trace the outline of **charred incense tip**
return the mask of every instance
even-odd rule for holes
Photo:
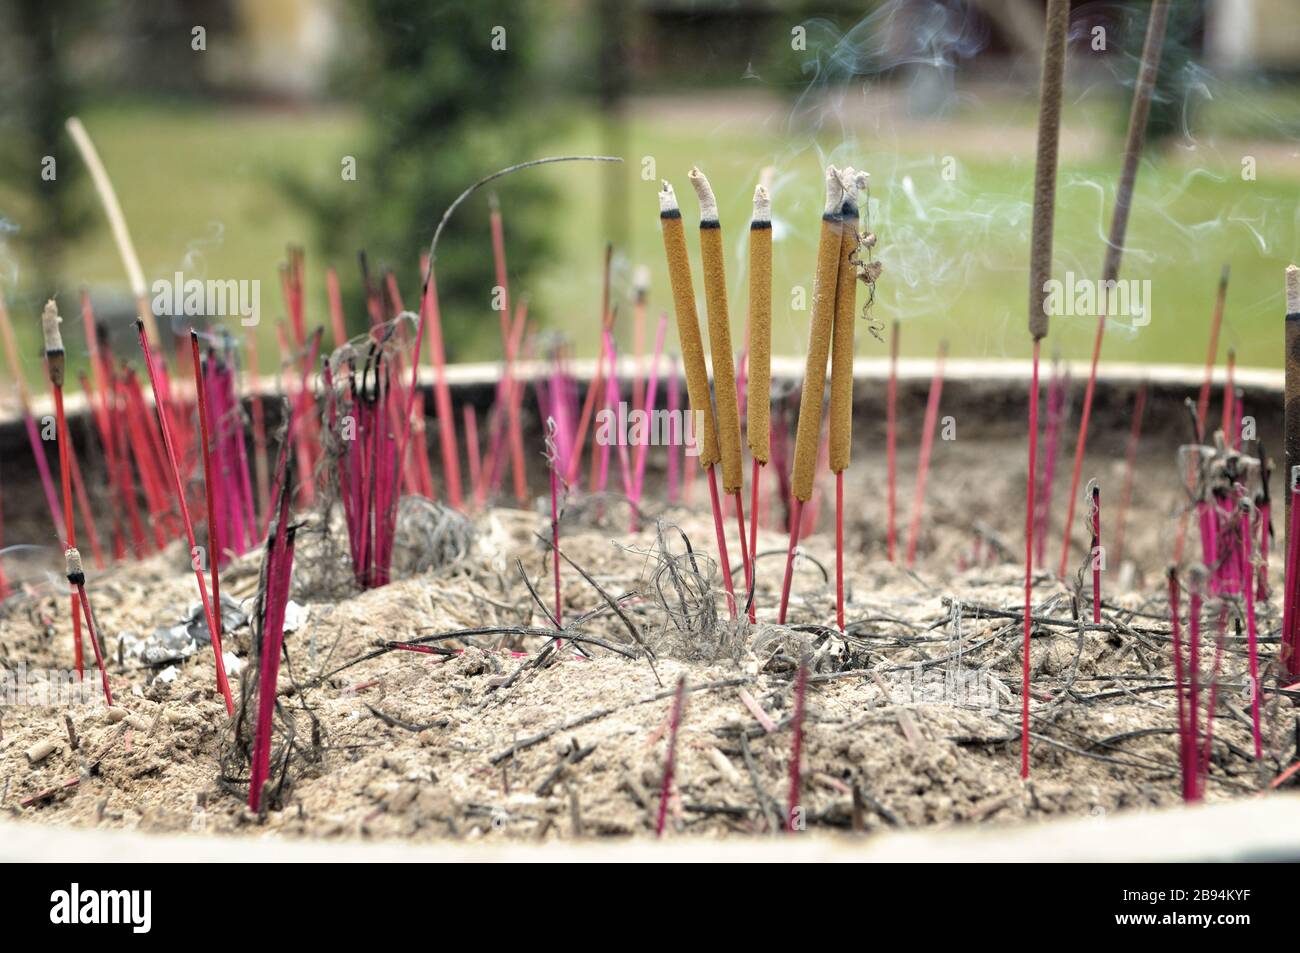
[[[839,171],[833,165],[827,167],[825,175],[826,187],[826,202],[824,208],[823,218],[838,218],[844,199],[844,188]]]
[[[867,187],[869,180],[869,174],[864,171],[847,167],[840,172],[841,185],[844,193],[841,209],[842,217],[857,219],[859,210],[859,195]]]
[[[635,297],[638,302],[644,302],[647,298],[651,282],[651,275],[649,267],[642,265],[638,265],[634,271],[633,284]]]
[[[673,188],[667,180],[663,180],[661,190],[658,194],[661,217],[680,217],[680,211],[677,199]]]
[[[1222,268],[1220,280],[1220,289],[1225,288],[1228,283],[1230,274],[1230,263],[1225,263]]]
[[[77,586],[84,585],[85,579],[81,555],[78,549],[73,547],[65,550],[65,574],[70,583]]]
[[[751,227],[770,227],[771,221],[771,200],[768,190],[760,183],[755,189],[753,200],[753,213]]]
[[[47,355],[63,353],[64,349],[59,326],[62,320],[54,299],[48,299],[45,305],[41,317],[45,351]]]
[[[688,174],[688,179],[695,190],[700,203],[700,213],[701,227],[707,227],[716,226],[719,222],[719,217],[716,199],[707,178],[698,167],[693,167]]]
[[[65,354],[59,325],[61,321],[55,301],[50,298],[45,305],[41,317],[48,376],[53,387],[63,388],[65,374]]]
[[[1193,563],[1186,572],[1188,588],[1193,594],[1200,594],[1203,590],[1209,574],[1207,569],[1202,563]]]
[[[1289,264],[1285,270],[1286,299],[1287,315],[1300,315],[1300,269],[1294,264]]]
[[[1290,477],[1290,488],[1292,493],[1300,492],[1300,465],[1292,467]]]

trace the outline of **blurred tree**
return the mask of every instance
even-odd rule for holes
[[[39,297],[50,293],[57,285],[62,249],[84,226],[84,196],[78,196],[77,184],[84,171],[63,129],[64,119],[74,113],[77,101],[66,58],[71,34],[85,28],[95,4],[81,0],[14,0],[0,7],[0,139],[0,181],[14,185],[14,194],[23,198],[23,206],[0,211],[0,229],[19,233],[26,257],[35,267],[35,279],[23,283]]]
[[[408,309],[416,306],[418,263],[443,212],[465,187],[493,170],[536,157],[541,130],[536,110],[540,94],[538,45],[547,32],[542,4],[507,0],[478,0],[471,4],[417,0],[353,0],[352,8],[364,37],[357,61],[344,67],[345,94],[352,89],[367,118],[367,141],[358,144],[353,181],[336,164],[330,185],[301,181],[286,183],[314,216],[332,263],[355,260],[355,252],[365,249],[372,267],[394,269]],[[499,323],[490,308],[494,275],[485,190],[461,207],[440,238],[436,271],[449,356],[465,357],[467,352],[498,354]],[[543,178],[525,173],[493,183],[501,195],[512,300],[523,290],[526,270],[535,267],[546,248],[548,194]],[[363,323],[357,269],[340,267],[352,327]]]

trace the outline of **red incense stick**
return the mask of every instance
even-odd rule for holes
[[[686,696],[686,676],[682,675],[679,679],[670,718],[669,736],[656,823],[656,837],[662,837],[665,827],[668,805],[671,797],[675,771],[675,762],[679,729],[684,716]]]
[[[807,666],[801,663],[797,672],[794,689],[794,709],[792,717],[792,739],[789,794],[787,809],[786,830],[792,833],[803,829],[801,801],[802,794],[801,777],[801,763],[803,740],[803,724],[806,706],[806,691],[808,676]]]
[[[59,327],[61,320],[54,301],[50,299],[46,304],[41,317],[47,370],[55,405],[57,436],[63,505],[63,520],[66,531],[65,550],[74,550],[76,546],[75,523],[74,519],[70,459],[72,455],[63,402],[63,386],[65,371],[65,353]],[[78,593],[74,591],[69,594],[73,629],[75,666],[79,680],[84,676],[83,648]]]
[[[1159,67],[1169,8],[1168,0],[1154,0],[1151,6],[1132,102],[1121,169],[1102,271],[1103,287],[1111,287],[1118,278],[1136,176],[1148,122],[1150,105]],[[1066,576],[1074,512],[1085,451],[1098,365],[1105,327],[1107,308],[1103,306],[1099,315],[1092,352],[1089,378],[1085,391],[1076,446],[1058,573],[1061,578]]]
[[[910,568],[914,565],[925,495],[925,490],[943,384],[944,365],[947,351],[946,341],[940,344],[928,397],[910,522],[908,542],[905,563]]]
[[[155,400],[155,407],[162,439],[170,466],[175,497],[180,510],[192,557],[197,547],[196,538],[173,446],[166,408],[159,394],[157,371],[146,335],[143,321],[137,317],[136,326]],[[224,699],[228,715],[234,715],[234,706],[226,673],[220,638],[220,631],[216,622],[203,571],[196,565],[195,573],[205,617],[211,638],[215,662],[217,685]]]
[[[430,357],[434,367],[435,381],[434,391],[444,478],[448,498],[453,508],[463,508],[457,431],[445,369],[446,365],[435,272],[425,260],[426,282],[422,305],[428,326]]]
[[[218,565],[220,561],[221,545],[217,514],[217,488],[213,478],[210,445],[210,425],[208,407],[207,383],[201,361],[197,330],[190,329],[190,338],[197,400],[207,513],[210,575],[213,601],[215,608],[213,620],[216,624],[214,645],[220,644],[223,634]]]
[[[66,576],[70,584],[75,590],[76,597],[74,604],[79,603],[93,650],[104,693],[106,704],[112,706],[113,702],[102,651],[100,635],[90,606],[85,587],[85,578],[80,553],[75,547],[69,547],[65,553],[65,564]]]

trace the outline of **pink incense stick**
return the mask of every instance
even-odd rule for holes
[[[1257,643],[1257,627],[1255,609],[1255,596],[1252,581],[1253,557],[1252,551],[1251,510],[1249,502],[1243,498],[1240,502],[1240,550],[1242,562],[1248,641],[1249,674],[1250,678],[1252,729],[1256,762],[1262,762],[1263,758],[1260,718],[1260,697]]]
[[[160,398],[156,369],[142,319],[137,318],[136,326],[155,400],[155,407],[162,439],[170,466],[176,500],[180,510],[191,554],[195,552],[197,543],[180,473],[173,447],[165,404]],[[195,573],[205,617],[211,638],[215,662],[217,685],[224,699],[228,715],[234,715],[233,701],[226,674],[220,638],[220,629],[216,623],[203,570],[196,566]]]
[[[1284,670],[1291,679],[1300,676],[1300,640],[1296,625],[1297,607],[1300,603],[1300,465],[1290,472],[1290,489],[1289,530],[1286,537],[1285,581],[1284,598],[1284,618],[1279,659]]]
[[[554,582],[555,620],[558,627],[563,628],[562,607],[562,595],[560,571],[559,522],[559,483],[557,471],[559,465],[558,452],[554,447],[553,438],[555,424],[553,416],[547,420],[548,430],[551,435],[548,458],[548,467],[550,479],[551,513],[551,521],[553,550],[552,557]],[[557,649],[561,645],[557,642]]]
[[[1194,739],[1191,735],[1188,689],[1185,673],[1181,632],[1179,586],[1176,567],[1170,566],[1168,570],[1168,582],[1172,644],[1178,717],[1180,768],[1182,784],[1182,795],[1185,802],[1194,800],[1195,779],[1190,755],[1194,747]]]
[[[1188,668],[1189,690],[1189,737],[1191,741],[1191,749],[1188,754],[1189,768],[1192,775],[1191,800],[1199,800],[1201,793],[1197,749],[1200,737],[1199,718],[1200,626],[1204,573],[1202,566],[1193,566],[1189,576],[1189,657]]]
[[[660,316],[658,324],[653,358],[648,379],[641,382],[644,386],[640,399],[639,409],[643,410],[648,421],[652,421],[655,415],[659,376],[659,365],[665,339],[668,315],[664,311]],[[645,467],[650,442],[649,433],[647,439],[640,445],[637,455],[633,502],[639,506],[642,493]],[[668,440],[672,442],[672,435],[668,434]]]
[[[719,557],[720,567],[727,596],[728,605],[731,618],[735,620],[737,613],[737,606],[727,549],[726,538],[719,496],[716,466],[711,466],[706,469],[711,499]]]
[[[681,423],[680,400],[681,377],[678,371],[676,355],[670,361],[668,380],[668,404],[670,433],[667,466],[667,497],[670,504],[676,504],[680,497],[680,470],[684,436]]]
[[[1090,487],[1091,507],[1091,524],[1092,536],[1090,550],[1092,569],[1093,601],[1093,623],[1098,624],[1101,620],[1101,561],[1102,557],[1100,539],[1100,494],[1099,485],[1093,480]]]
[[[909,531],[906,559],[908,569],[914,565],[925,495],[925,490],[943,384],[943,375],[948,343],[941,341],[928,397]]]

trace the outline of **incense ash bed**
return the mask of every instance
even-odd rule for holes
[[[361,253],[358,315],[347,314],[337,273],[326,270],[324,309],[309,298],[304,252],[292,247],[280,272],[283,308],[275,375],[260,377],[255,314],[158,321],[108,173],[78,119],[66,125],[109,219],[137,309],[128,349],[83,293],[78,323],[65,293],[39,310],[48,393],[33,398],[3,298],[0,328],[19,403],[0,427],[0,474],[13,548],[0,554],[0,806],[22,825],[335,842],[364,839],[548,846],[637,837],[675,841],[992,829],[1051,821],[1108,823],[1178,806],[1266,799],[1284,811],[1300,765],[1300,508],[1300,412],[1300,371],[1300,270],[1290,265],[1256,309],[1285,295],[1286,375],[1219,363],[1229,272],[1225,266],[1206,325],[1186,328],[1209,339],[1205,368],[1108,366],[1099,360],[1121,265],[1171,4],[1150,3],[1124,145],[1108,220],[1091,362],[1068,366],[1052,358],[1051,320],[1068,314],[1052,257],[1070,0],[1045,2],[1031,202],[1008,201],[1029,231],[1028,266],[997,265],[1027,283],[1024,332],[997,353],[1033,353],[1025,364],[996,360],[898,360],[908,323],[873,311],[890,240],[919,242],[880,208],[850,140],[821,157],[818,199],[788,203],[816,244],[788,308],[773,276],[783,198],[775,166],[755,168],[747,221],[736,221],[699,164],[642,173],[645,220],[658,208],[654,271],[671,293],[650,305],[651,280],[640,271],[621,327],[613,245],[606,246],[594,360],[578,360],[570,342],[540,334],[507,265],[504,208],[487,189],[499,364],[448,367],[444,335],[466,311],[442,316],[437,278],[459,277],[438,254],[448,221],[481,188],[539,174],[620,168],[618,155],[548,155],[483,175],[448,204],[409,287]],[[773,312],[798,324],[798,359],[773,357]],[[1123,299],[1134,332],[1150,320],[1149,301]],[[79,394],[65,394],[70,356],[85,352]],[[857,335],[871,333],[886,359],[862,360]],[[663,426],[638,440],[626,410]],[[905,173],[895,185],[925,217]]]
[[[1093,625],[1086,539],[1076,541],[1069,578],[1036,574],[1030,784],[1019,781],[1020,567],[1014,543],[1025,473],[1016,453],[1024,410],[1024,366],[948,363],[938,419],[953,418],[955,440],[936,439],[915,567],[887,559],[884,453],[888,362],[859,362],[855,396],[857,461],[847,473],[845,634],[835,632],[834,543],[829,505],[822,504],[797,560],[787,628],[775,624],[786,538],[776,506],[760,512],[755,625],[727,619],[699,475],[667,504],[667,452],[651,453],[640,531],[628,532],[629,507],[615,494],[570,501],[562,517],[564,649],[551,642],[549,515],[540,421],[525,417],[535,509],[494,508],[461,522],[431,520],[425,507],[406,505],[398,519],[394,582],[361,592],[351,577],[343,527],[299,530],[291,598],[296,607],[280,677],[277,741],[268,809],[252,815],[207,645],[183,660],[146,663],[128,651],[149,634],[200,614],[184,546],[93,576],[91,598],[104,641],[116,707],[7,707],[0,750],[6,804],[23,823],[258,836],[566,841],[575,837],[655,834],[668,747],[676,749],[664,836],[753,836],[787,825],[794,733],[802,738],[796,824],[810,832],[898,830],[1150,810],[1180,803],[1178,727],[1162,554],[1171,550],[1179,510],[1178,435],[1190,428],[1182,400],[1199,389],[1199,371],[1167,369],[1151,380],[1111,368],[1098,387],[1088,473],[1109,487],[1124,483],[1132,404],[1140,388],[1146,402],[1123,541],[1109,544],[1100,623]],[[1291,740],[1288,692],[1263,696],[1264,764],[1254,764],[1245,638],[1227,630],[1204,798],[1212,802],[1251,796],[1284,768]],[[40,672],[64,668],[63,603],[42,588],[6,601],[0,627],[6,669],[29,672],[27,691],[39,690]],[[250,552],[222,569],[222,590],[228,601],[224,647],[236,697],[246,690],[252,641],[245,615],[257,588],[261,552]],[[911,490],[934,365],[905,361],[898,373],[899,484]],[[1273,444],[1281,397],[1277,375],[1240,372],[1237,382],[1246,410]],[[1264,665],[1276,659],[1280,600],[1257,602]],[[460,369],[456,402],[491,394],[490,369]],[[774,391],[793,391],[793,362],[774,361]],[[795,727],[798,662],[808,664],[802,721]],[[674,690],[684,676],[688,693],[673,741]],[[776,428],[796,417],[789,399],[774,402]],[[1118,499],[1102,533],[1118,533]],[[816,499],[829,499],[834,481],[821,477]],[[1046,541],[1059,541],[1059,504]],[[446,562],[426,565],[435,542]],[[438,654],[392,648],[406,642]]]

